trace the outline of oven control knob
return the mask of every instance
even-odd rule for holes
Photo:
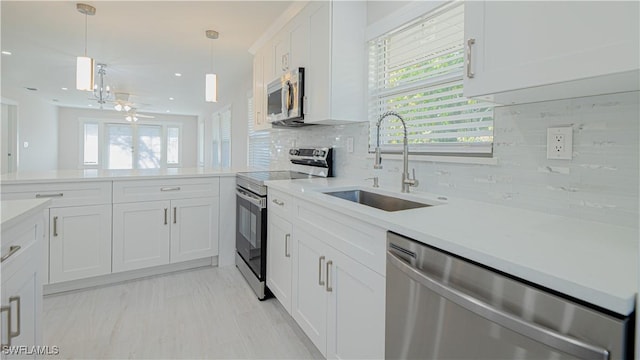
[[[290,149],[289,152],[290,155],[294,156],[299,155],[299,150],[297,149]]]
[[[316,149],[316,150],[313,151],[313,156],[316,157],[324,157],[325,153],[325,151]]]

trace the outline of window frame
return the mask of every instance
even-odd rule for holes
[[[376,44],[399,32],[403,35],[404,28],[411,27],[420,22],[420,18],[425,23],[435,16],[448,11],[447,7],[464,6],[454,4],[458,1],[439,1],[430,3],[410,4],[368,26],[366,30],[366,53],[368,71],[374,71],[369,67],[372,56],[376,56],[376,60],[381,58],[374,53]],[[409,153],[413,159],[432,161],[463,162],[468,158],[471,163],[493,163],[495,142],[495,112],[491,108],[491,141],[476,143],[478,145],[471,145],[458,141],[449,143],[445,142],[440,143],[424,144],[422,149],[417,149],[411,143],[411,135],[409,145]],[[374,153],[377,133],[376,123],[380,114],[393,109],[382,105],[386,100],[382,96],[386,93],[394,93],[398,96],[411,96],[411,91],[403,90],[385,89],[381,87],[367,85],[368,144],[368,157]],[[464,78],[463,74],[458,75],[454,72],[438,76],[432,81],[419,80],[427,83],[422,87],[408,86],[412,91],[429,90],[434,91],[442,84],[454,84],[455,81],[462,82]],[[401,144],[392,149],[381,146],[383,154],[402,154]],[[369,79],[377,82],[381,78],[391,74],[386,72],[375,76],[375,72],[370,74],[376,78]],[[394,118],[384,119],[381,130],[384,130],[385,124]],[[476,146],[485,150],[480,151],[474,150],[468,151],[466,150]],[[434,147],[440,147],[441,151],[433,151]],[[376,106],[381,110],[373,111]],[[398,126],[398,133],[403,130]],[[489,102],[485,105],[493,107]],[[479,100],[469,99],[483,103]]]
[[[137,165],[137,133],[138,125],[160,126],[161,130],[161,159],[159,169],[176,168],[181,168],[183,165],[183,147],[184,139],[183,124],[175,121],[149,121],[149,120],[134,122],[109,118],[110,119],[88,118],[83,117],[78,119],[78,126],[79,132],[78,137],[79,141],[78,148],[78,169],[94,169],[109,170],[108,165],[108,152],[106,149],[108,142],[108,135],[106,130],[107,124],[122,125],[127,125],[131,126],[133,139],[132,145],[134,147],[131,171],[139,169]],[[98,164],[95,165],[91,164],[88,165],[84,163],[84,128],[86,123],[98,125]],[[179,163],[175,164],[167,164],[168,138],[168,128],[178,128],[179,133],[178,156]]]

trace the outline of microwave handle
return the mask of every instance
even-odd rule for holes
[[[289,88],[287,82],[286,82],[282,84],[281,95],[281,113],[285,116],[283,117],[287,118],[289,114],[288,107],[288,97]]]

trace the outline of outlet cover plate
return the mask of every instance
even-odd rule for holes
[[[565,127],[556,127],[547,129],[547,159],[571,160],[573,151],[573,142],[572,137],[573,129],[570,125]]]

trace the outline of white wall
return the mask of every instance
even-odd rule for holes
[[[247,95],[252,89],[252,71],[250,65],[242,79],[236,79],[237,85],[231,93],[227,94],[220,94],[218,101],[207,114],[202,115],[205,124],[204,129],[205,133],[204,140],[205,145],[204,150],[204,161],[205,167],[211,167],[211,144],[212,130],[211,126],[212,114],[228,105],[231,105],[231,167],[236,168],[241,168],[247,165],[248,114],[247,101]]]
[[[2,88],[2,97],[8,99],[17,106],[18,132],[18,171],[24,172],[53,170],[57,168],[58,132],[58,115],[57,106],[38,98],[36,94],[24,89],[6,89]],[[24,147],[24,142],[28,142],[28,148]]]
[[[86,119],[109,120],[123,121],[123,114],[112,110],[100,110],[60,107],[58,112],[59,128],[58,165],[59,169],[77,169],[79,165],[79,148],[80,132],[79,122],[81,118]],[[182,123],[182,167],[195,167],[197,163],[197,116],[192,116],[165,114],[154,114],[155,118],[152,121],[168,121]],[[144,123],[144,120],[140,120],[139,123]]]

